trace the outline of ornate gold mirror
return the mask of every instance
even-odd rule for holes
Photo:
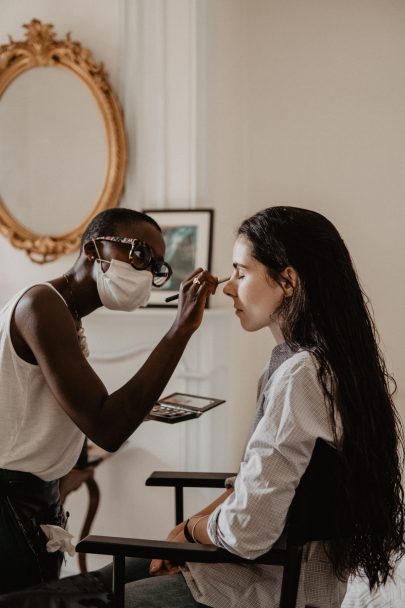
[[[52,25],[33,20],[26,27],[25,41],[16,42],[10,38],[8,44],[0,45],[0,230],[15,247],[25,250],[32,260],[39,263],[51,261],[78,248],[83,230],[92,217],[101,210],[117,205],[123,187],[127,157],[127,149],[123,119],[118,102],[111,88],[103,64],[97,64],[90,51],[67,35],[64,40],[56,40]]]

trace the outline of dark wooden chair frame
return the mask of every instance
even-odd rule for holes
[[[274,548],[255,560],[247,560],[215,546],[209,545],[173,543],[169,541],[136,539],[91,535],[81,541],[76,548],[77,552],[109,555],[113,555],[113,596],[114,608],[124,608],[125,580],[125,556],[132,557],[167,559],[179,565],[188,562],[213,563],[242,563],[276,565],[284,568],[279,608],[295,608],[299,581],[303,549],[306,542],[318,540],[327,540],[337,535],[336,516],[338,505],[336,486],[337,459],[336,451],[321,440],[318,440],[310,463],[298,487],[288,514],[285,531],[285,548]],[[224,488],[224,480],[234,474],[230,473],[154,472],[146,481],[147,486],[172,486],[175,490],[176,524],[183,521],[183,491],[185,487],[199,487]]]

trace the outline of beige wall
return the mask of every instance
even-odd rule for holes
[[[349,247],[364,287],[371,300],[388,364],[398,382],[397,404],[405,417],[405,324],[403,320],[404,283],[405,173],[405,87],[403,60],[405,53],[405,4],[400,1],[321,0],[295,1],[246,0],[242,2],[212,0],[209,4],[209,32],[210,38],[208,67],[209,129],[211,133],[209,183],[227,248],[231,228],[242,216],[273,204],[289,204],[311,208],[324,214],[335,223]],[[224,264],[226,254],[216,250],[218,265]]]

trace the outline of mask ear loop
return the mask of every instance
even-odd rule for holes
[[[106,260],[101,258],[95,239],[93,237],[92,241],[96,250],[98,257],[97,259],[96,257],[96,261],[100,263],[103,262],[107,263],[111,265],[111,261]]]

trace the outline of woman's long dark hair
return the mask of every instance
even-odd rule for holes
[[[266,267],[270,276],[281,284],[280,273],[289,265],[296,270],[299,280],[292,297],[284,299],[279,311],[281,328],[287,344],[294,350],[302,348],[312,351],[318,362],[318,373],[330,411],[333,430],[343,465],[344,475],[340,479],[345,518],[354,523],[356,531],[353,536],[330,541],[327,550],[336,574],[343,579],[350,574],[365,573],[371,589],[386,581],[403,549],[404,521],[403,491],[401,481],[404,447],[403,431],[393,401],[395,383],[387,371],[378,343],[378,335],[347,248],[335,227],[319,213],[294,207],[272,207],[258,213],[243,222],[237,233],[250,241],[254,257]],[[337,416],[342,422],[342,434],[338,437]]]

